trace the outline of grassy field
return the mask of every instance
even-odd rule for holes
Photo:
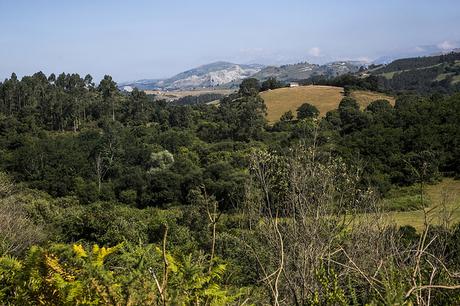
[[[288,88],[283,88],[262,92],[261,95],[267,106],[267,120],[271,123],[278,121],[281,116],[286,112],[290,110],[295,114],[298,107],[304,103],[307,102],[317,107],[321,115],[325,115],[329,111],[337,108],[339,103],[343,97],[343,88],[339,87],[310,85],[311,86],[303,86]],[[356,99],[362,107],[366,107],[372,101],[380,99],[386,99],[390,101],[390,103],[394,104],[394,98],[379,93],[364,91],[354,91],[351,96]]]
[[[460,180],[454,180],[450,178],[446,178],[441,182],[434,185],[426,185],[426,194],[430,201],[430,205],[424,209],[414,211],[400,212],[394,212],[388,213],[388,218],[399,226],[410,225],[414,226],[417,230],[421,230],[423,228],[425,220],[425,213],[430,224],[440,224],[445,217],[448,217],[452,223],[456,223],[460,222]]]
[[[382,93],[367,91],[361,90],[356,90],[351,93],[351,96],[356,99],[362,108],[363,108],[367,107],[370,103],[376,100],[383,99],[388,100],[393,107],[395,103],[395,98],[384,94]]]
[[[262,92],[261,95],[267,106],[267,120],[272,123],[278,121],[281,116],[286,112],[290,110],[295,114],[298,107],[304,103],[307,102],[317,107],[321,114],[323,116],[326,112],[336,108],[343,97],[343,88],[330,86],[315,86],[303,86],[288,88],[283,88]]]

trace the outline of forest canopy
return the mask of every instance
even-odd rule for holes
[[[51,305],[100,304],[112,305],[175,304],[219,305],[244,303],[286,305],[408,304],[431,299],[438,304],[456,304],[460,299],[460,293],[451,270],[459,269],[459,225],[427,227],[421,233],[409,226],[399,228],[385,222],[380,213],[386,209],[381,200],[399,190],[417,190],[405,196],[415,198],[417,209],[425,205],[423,186],[447,177],[460,178],[460,94],[399,94],[393,107],[387,100],[376,100],[363,109],[347,94],[336,109],[319,118],[317,109],[306,101],[297,111],[297,120],[290,113],[273,125],[267,125],[265,104],[258,92],[284,86],[273,78],[263,83],[250,78],[243,81],[238,91],[228,96],[186,97],[179,104],[158,100],[136,89],[129,93],[121,92],[108,74],[96,85],[90,75],[64,74],[47,76],[40,72],[20,79],[14,74],[0,85],[0,301],[6,304],[34,305],[45,301]],[[364,81],[343,77],[334,81],[349,85],[374,86],[373,78]],[[220,100],[217,106],[199,102],[216,98]],[[448,294],[438,286],[448,287]]]

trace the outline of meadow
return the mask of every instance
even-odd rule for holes
[[[267,107],[267,119],[269,123],[274,123],[286,112],[290,110],[295,114],[298,107],[304,103],[307,102],[318,108],[322,117],[329,111],[336,109],[341,100],[344,96],[344,90],[342,87],[314,85],[296,87],[282,88],[266,91],[260,94],[264,100]],[[352,92],[351,96],[356,99],[361,106],[363,108],[373,101],[380,99],[387,99],[393,106],[395,101],[393,97],[384,94],[368,91],[358,90]]]
[[[411,225],[419,231],[421,231],[424,227],[426,222],[432,225],[446,225],[450,226],[460,221],[460,180],[455,180],[451,178],[444,178],[441,182],[432,185],[428,185],[424,188],[424,192],[428,204],[425,208],[411,211],[396,211],[388,213],[388,219],[392,222],[399,226]]]

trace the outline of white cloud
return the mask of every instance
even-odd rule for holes
[[[419,46],[416,46],[415,49],[416,52],[421,52],[425,51],[425,49]]]
[[[446,41],[444,41],[440,43],[436,46],[442,50],[447,51],[448,51],[455,48],[455,46],[452,42]]]
[[[319,47],[314,47],[312,48],[308,51],[309,55],[314,56],[312,57],[317,57],[321,56],[321,51]]]

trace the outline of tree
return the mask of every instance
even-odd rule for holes
[[[393,110],[392,109],[392,107],[389,101],[388,100],[380,99],[382,100],[377,100],[370,103],[366,108],[366,110],[371,112],[375,114],[377,113],[381,113],[389,111]]]
[[[274,77],[270,77],[261,84],[260,91],[264,91],[271,90],[283,87],[285,86],[285,84],[279,81]]]
[[[103,181],[111,169],[114,165],[117,155],[119,151],[119,142],[120,138],[119,131],[119,126],[115,125],[108,125],[103,132],[102,135],[98,135],[99,139],[91,154],[94,159],[94,168],[98,187],[98,191],[101,192],[102,185]]]
[[[349,97],[344,97],[340,102],[338,108],[339,111],[347,110],[348,109],[355,110],[355,111],[359,110],[359,105],[357,101],[353,98]]]
[[[124,100],[122,111],[123,116],[123,120],[129,124],[137,125],[141,125],[147,123],[148,119],[149,102],[146,94],[142,91],[140,91],[135,87],[134,90],[128,95],[128,99]]]
[[[261,86],[259,81],[255,78],[246,78],[248,79],[244,79],[240,85],[239,94],[243,96],[257,96],[260,90]]]
[[[106,105],[110,105],[111,107],[111,113],[112,121],[115,121],[115,113],[116,95],[118,91],[116,83],[113,81],[111,76],[107,75],[105,75],[103,79],[101,81],[99,85],[98,89],[101,94],[104,101]]]
[[[219,112],[223,121],[227,123],[226,130],[226,134],[233,139],[247,141],[251,139],[255,139],[260,138],[261,133],[266,123],[266,106],[262,98],[257,93],[254,95],[246,95],[242,94],[232,95],[221,100]],[[255,93],[254,88],[247,91]],[[239,91],[246,92],[246,88]]]
[[[286,122],[290,121],[294,119],[294,116],[291,110],[290,110],[286,112],[280,117],[280,121],[285,122]]]
[[[340,101],[338,109],[342,126],[342,134],[348,134],[357,130],[364,128],[368,122],[368,119],[365,114],[361,112],[358,102],[354,99],[349,97],[345,97]]]
[[[299,120],[309,118],[317,118],[319,115],[319,111],[315,106],[308,103],[303,103],[297,110],[297,117]]]

